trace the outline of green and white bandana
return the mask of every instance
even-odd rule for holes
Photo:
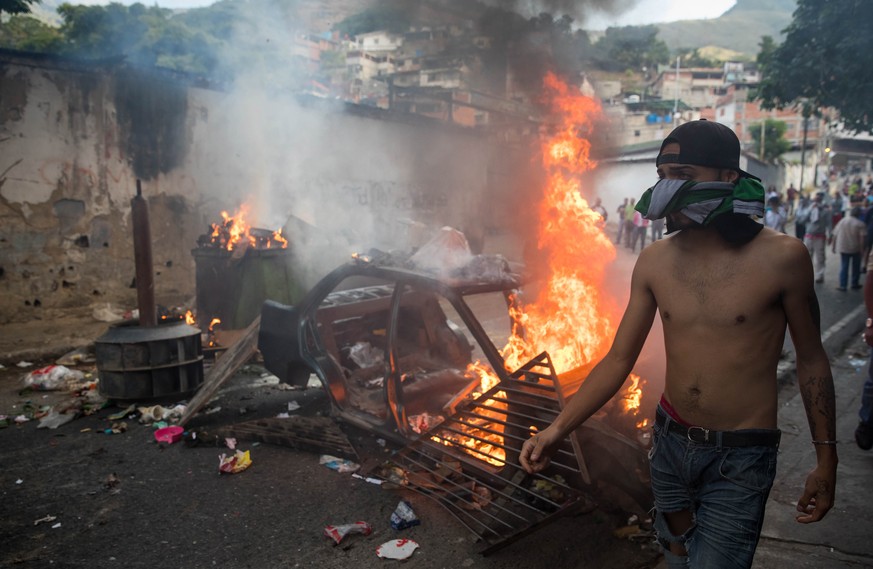
[[[744,177],[735,184],[727,182],[700,182],[685,180],[663,179],[643,194],[635,208],[646,218],[651,220],[660,219],[673,212],[681,212],[693,221],[702,225],[707,225],[716,217],[725,213],[733,213],[754,216],[763,216],[765,191],[763,185],[755,179]]]

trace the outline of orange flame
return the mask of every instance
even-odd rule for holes
[[[597,165],[590,157],[591,142],[584,137],[592,132],[593,123],[602,111],[597,101],[571,89],[553,74],[547,74],[545,84],[555,116],[554,135],[543,142],[542,160],[547,173],[547,183],[539,209],[540,231],[537,245],[547,260],[549,279],[535,300],[511,312],[516,329],[502,352],[509,369],[516,369],[544,350],[548,351],[556,370],[559,374],[589,363],[605,353],[615,328],[610,308],[601,294],[606,267],[615,259],[615,250],[611,241],[603,232],[599,216],[582,196],[579,175]]]
[[[185,323],[189,325],[195,325],[196,321],[194,316],[191,310],[189,310],[191,309],[187,310],[184,316]]]
[[[253,229],[246,220],[249,212],[249,205],[243,204],[232,216],[226,211],[220,212],[223,222],[211,224],[212,231],[210,235],[210,244],[230,251],[242,247],[251,247],[261,249],[283,249],[288,247],[288,241],[282,234],[281,228],[268,236],[257,236],[253,234]]]
[[[515,301],[510,311],[513,322],[513,333],[501,352],[509,370],[517,369],[542,351],[547,351],[559,375],[594,362],[606,352],[617,325],[618,316],[610,299],[603,296],[605,271],[616,255],[612,241],[604,234],[601,216],[592,210],[583,195],[579,176],[597,165],[590,157],[591,143],[585,136],[592,134],[594,122],[603,111],[597,101],[572,89],[551,72],[545,78],[544,83],[553,113],[552,135],[542,141],[542,160],[548,178],[539,210],[540,229],[537,246],[547,260],[548,280],[534,300],[521,306]],[[468,366],[468,374],[482,378],[482,392],[497,383],[497,377],[486,367],[477,362]],[[638,386],[639,378],[633,384],[637,411],[641,394]]]
[[[537,245],[547,261],[547,282],[533,301],[523,305],[513,301],[510,311],[514,331],[501,352],[508,370],[516,370],[544,350],[548,352],[558,375],[588,365],[606,353],[615,330],[618,316],[609,300],[602,295],[606,269],[616,256],[615,247],[603,231],[602,217],[591,209],[583,196],[579,176],[597,165],[590,157],[591,143],[584,137],[592,132],[594,120],[602,113],[597,101],[571,89],[554,74],[547,74],[545,84],[557,122],[553,126],[553,136],[542,142],[542,159],[547,175],[547,183],[539,209],[540,230]],[[500,467],[505,457],[501,449],[473,438],[453,436],[451,440],[468,448],[467,452],[482,459],[486,448],[494,453],[488,462]],[[468,366],[467,375],[479,378],[482,393],[497,384],[498,379],[491,369],[477,361]],[[625,399],[625,412],[638,413],[642,393],[639,376],[631,375],[632,382]],[[486,438],[499,445],[503,443],[501,435],[483,434],[480,438]],[[470,433],[480,437],[480,431]],[[499,425],[492,429],[503,431]]]

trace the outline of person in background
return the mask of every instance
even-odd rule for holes
[[[767,207],[765,211],[764,221],[764,225],[781,233],[785,233],[785,225],[787,220],[787,216],[782,205],[781,204],[778,196],[772,196],[767,201]]]
[[[663,231],[665,223],[665,218],[659,218],[651,221],[651,241],[654,242],[663,238]]]
[[[623,202],[617,209],[617,221],[618,229],[616,238],[615,243],[617,245],[621,243],[623,234],[625,229],[624,216],[625,218],[625,211],[628,204],[628,198],[625,198]]]
[[[834,505],[837,461],[835,395],[829,361],[821,341],[821,324],[810,256],[800,241],[765,227],[750,217],[764,214],[764,189],[758,180],[739,168],[740,143],[733,131],[717,122],[701,120],[678,125],[663,142],[656,163],[660,181],[644,193],[637,208],[648,219],[666,218],[669,238],[657,241],[641,251],[632,273],[628,303],[608,353],[597,363],[553,423],[524,442],[518,461],[529,474],[543,471],[565,438],[616,394],[632,371],[658,312],[662,319],[666,357],[664,392],[656,409],[649,469],[655,502],[655,529],[669,568],[747,569],[751,566],[764,519],[764,510],[775,475],[780,433],[777,427],[777,370],[788,325],[795,348],[798,382],[816,452],[816,466],[809,474],[796,506],[798,523],[819,522]]]
[[[832,236],[832,253],[839,253],[841,258],[841,264],[839,276],[839,283],[837,290],[846,292],[849,279],[849,271],[851,267],[851,289],[861,289],[860,280],[860,267],[862,253],[865,247],[867,227],[861,219],[862,213],[861,207],[853,207],[849,216],[842,218],[833,229]]]
[[[634,225],[633,221],[635,212],[635,198],[629,198],[628,204],[626,205],[623,218],[625,227],[625,247],[630,248],[634,233]]]
[[[806,229],[804,237],[804,242],[814,263],[815,283],[823,283],[826,259],[826,244],[831,240],[831,222],[832,218],[828,207],[825,203],[825,194],[824,190],[818,190],[808,209],[808,217],[805,225]]]
[[[788,214],[789,217],[795,214],[796,201],[799,193],[797,189],[793,185],[793,183],[791,183],[786,191]]]
[[[859,411],[859,422],[854,434],[857,446],[863,450],[870,450],[873,446],[873,250],[866,259],[867,271],[864,286],[864,301],[867,315],[863,337],[867,345],[871,347],[866,380],[862,388],[861,405]]]
[[[632,252],[636,252],[637,241],[640,241],[640,250],[644,249],[646,245],[646,235],[648,230],[649,220],[644,217],[639,211],[635,211],[633,222],[634,226],[634,235],[633,233],[631,248]]]
[[[809,219],[809,209],[811,206],[811,202],[805,194],[799,192],[798,197],[794,222],[795,226],[795,237],[802,241],[804,240],[806,231],[806,224]]]
[[[599,214],[603,219],[603,223],[605,223],[608,217],[608,214],[602,204],[602,200],[598,197],[595,201],[595,204],[591,207],[592,211]]]

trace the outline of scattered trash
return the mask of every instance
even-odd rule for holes
[[[344,459],[329,455],[320,455],[319,463],[333,470],[335,470],[341,473],[351,473],[357,471],[361,466],[346,459]]]
[[[19,485],[23,483],[23,479],[17,479],[16,481],[16,485]]]
[[[25,375],[23,381],[25,386],[37,391],[46,391],[59,390],[71,386],[84,380],[84,373],[77,370],[73,370],[61,365],[52,365],[37,369]]]
[[[237,438],[228,437],[225,440],[226,447],[232,450],[236,450]]]
[[[52,529],[56,529],[60,528],[62,524],[59,522],[51,526]]]
[[[224,446],[225,444],[224,440],[217,435],[211,434],[205,431],[188,431],[185,435],[185,445],[189,447],[201,446]]]
[[[219,457],[220,460],[219,471],[225,473],[238,473],[248,468],[251,464],[250,451],[243,452],[238,449],[235,454],[229,457],[223,453]]]
[[[205,410],[203,413],[204,415],[208,415],[216,413],[222,410],[220,406],[216,406]]]
[[[79,431],[80,433],[84,433],[91,432],[92,430],[89,426],[88,428],[84,428]]]
[[[339,525],[329,525],[324,528],[324,535],[334,540],[337,545],[348,535],[355,534],[361,534],[368,537],[372,532],[372,527],[366,522],[360,521],[351,524]]]
[[[868,364],[868,360],[860,359],[853,357],[849,357],[848,362],[849,366],[853,367],[857,371],[864,367]]]
[[[30,367],[30,366],[34,365],[32,362],[22,361],[17,362],[16,366],[22,368]]]
[[[409,502],[401,500],[395,510],[391,515],[390,520],[391,526],[396,530],[401,530],[420,525],[420,521],[414,512]]]
[[[184,432],[183,428],[179,426],[169,426],[158,429],[154,432],[154,438],[159,442],[165,442],[169,444],[172,444],[181,440]]]
[[[402,467],[389,463],[385,463],[379,467],[376,473],[378,475],[384,480],[383,488],[388,489],[398,488],[409,484],[407,473]]]
[[[55,363],[59,365],[75,365],[87,363],[94,363],[96,359],[94,354],[89,347],[83,347],[71,351],[57,359]]]
[[[45,517],[35,520],[33,525],[35,526],[40,524],[41,523],[49,523],[57,519],[57,516],[47,515]]]
[[[13,422],[17,424],[21,424],[29,421],[31,419],[25,415],[17,415],[17,416],[13,418]]]
[[[415,541],[408,539],[397,539],[382,544],[376,549],[376,553],[380,558],[401,560],[409,558],[419,546]]]
[[[288,402],[288,411],[290,412],[298,410],[301,408],[300,404],[296,401],[290,401],[292,402]]]
[[[169,420],[178,421],[186,410],[186,406],[180,404],[170,408],[166,408],[160,405],[155,405],[147,407],[140,407],[137,409],[141,416],[138,422],[145,424]]]
[[[384,350],[373,346],[368,342],[362,341],[355,344],[349,348],[349,357],[362,369],[370,368],[384,363]]]
[[[78,413],[59,413],[54,407],[48,414],[41,418],[37,426],[38,429],[44,428],[55,429],[74,420]]]
[[[131,404],[124,410],[114,414],[108,415],[107,419],[111,421],[116,421],[125,418],[136,410],[136,404]]]
[[[289,413],[285,412],[281,412],[276,415],[276,418],[283,419],[289,419],[290,417]]]
[[[321,388],[322,386],[321,380],[319,378],[316,374],[311,374],[306,386],[308,388]]]
[[[107,478],[107,479],[104,483],[105,488],[111,490],[115,489],[120,483],[120,480],[115,473],[111,473]],[[117,494],[120,490],[117,489],[112,492]]]
[[[384,481],[376,478],[368,477],[361,476],[360,474],[354,473],[351,476],[369,483],[377,485],[382,485]]]
[[[378,438],[376,441],[377,444],[381,447],[385,447],[387,443],[386,444],[386,440],[382,438]]]
[[[535,493],[540,495],[548,499],[553,502],[560,503],[565,500],[565,494],[559,486],[560,485],[568,486],[566,482],[560,475],[555,475],[554,478],[556,484],[544,479],[537,479],[531,486],[531,490]]]
[[[104,429],[104,434],[120,434],[126,432],[128,426],[126,422],[113,422],[109,428]]]
[[[408,419],[411,429],[418,434],[428,431],[435,426],[443,422],[446,419],[440,415],[433,415],[426,412],[421,414],[408,416]]]

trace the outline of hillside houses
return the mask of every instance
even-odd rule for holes
[[[527,93],[517,84],[512,62],[520,56],[517,45],[503,53],[505,69],[494,69],[491,51],[493,39],[480,35],[464,25],[454,23],[414,28],[402,33],[375,31],[347,38],[311,39],[301,43],[310,62],[335,61],[333,68],[322,63],[318,94],[404,113],[416,114],[465,127],[503,130],[501,136],[508,138],[519,132],[529,132],[537,113],[527,101],[536,94]],[[602,100],[608,127],[602,136],[608,154],[620,153],[625,148],[643,147],[659,142],[677,122],[702,118],[719,121],[735,129],[751,158],[760,156],[751,130],[768,118],[784,121],[788,127],[786,136],[794,148],[799,149],[806,139],[806,148],[814,148],[825,135],[823,121],[810,118],[806,123],[795,109],[763,111],[752,95],[760,78],[756,65],[745,62],[728,62],[719,67],[683,67],[678,65],[662,66],[651,75],[641,92],[629,92],[623,76],[599,77],[587,73],[577,78],[580,91],[594,93]],[[545,50],[545,41],[536,44]]]

